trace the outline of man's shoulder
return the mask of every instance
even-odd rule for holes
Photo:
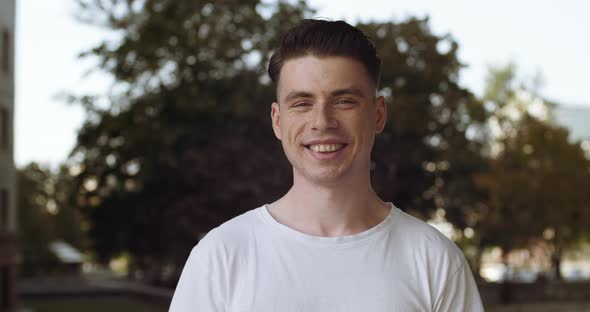
[[[423,251],[428,253],[441,255],[442,254],[456,258],[464,258],[463,253],[457,246],[457,245],[432,225],[398,209],[398,213],[394,216],[398,219],[394,221],[393,231],[397,235],[411,246],[413,250]]]
[[[257,223],[261,221],[258,215],[260,207],[253,209],[245,212],[225,222],[209,231],[199,242],[197,246],[201,245],[208,248],[217,247],[223,247],[221,248],[244,246],[246,241],[250,239],[256,229],[260,228]]]
[[[392,230],[396,232],[397,242],[401,242],[404,255],[411,260],[406,262],[404,268],[413,273],[421,285],[424,292],[431,295],[431,305],[435,311],[483,311],[479,294],[468,263],[463,253],[455,243],[432,225],[406,213],[400,211],[397,215],[398,221]],[[420,273],[428,274],[426,276]]]

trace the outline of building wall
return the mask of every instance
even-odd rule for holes
[[[16,173],[14,163],[14,112],[15,42],[15,21],[16,5],[15,0],[0,0],[0,7],[0,312],[16,311],[16,275],[17,270],[16,233],[17,224],[16,193]]]
[[[585,140],[590,140],[590,106],[557,106],[554,112],[556,122],[560,125],[570,129],[570,138],[572,141]]]
[[[12,231],[16,230],[16,195],[14,157],[14,70],[15,20],[15,0],[2,0],[0,3],[0,123],[7,123],[5,124],[0,124],[0,192],[5,189],[8,196],[8,210],[6,214],[8,220],[0,220],[0,228],[8,229]],[[5,60],[8,61],[8,69],[5,65]],[[3,218],[2,213],[0,213],[0,218]]]

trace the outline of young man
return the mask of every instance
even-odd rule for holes
[[[170,307],[171,312],[246,311],[259,312],[318,311],[483,311],[474,279],[461,251],[450,241],[431,226],[406,214],[390,203],[383,202],[373,191],[370,181],[370,155],[375,135],[383,130],[386,120],[387,110],[384,98],[376,95],[379,77],[380,62],[373,45],[361,31],[341,21],[304,20],[286,33],[270,61],[269,74],[277,86],[277,101],[271,105],[272,128],[293,168],[293,187],[281,199],[243,214],[212,230],[194,248],[185,266]]]

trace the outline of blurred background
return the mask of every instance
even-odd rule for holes
[[[375,142],[371,164],[374,188],[382,198],[433,225],[463,249],[473,271],[488,311],[590,311],[590,100],[586,75],[590,70],[590,42],[586,38],[590,23],[585,14],[590,6],[582,1],[415,1],[319,1],[85,0],[1,0],[0,13],[0,311],[166,311],[188,253],[203,235],[226,220],[280,197],[291,185],[291,169],[271,131],[269,113],[275,93],[265,70],[279,34],[304,17],[340,18],[358,27],[374,39],[383,62],[380,92],[389,103],[389,124]]]

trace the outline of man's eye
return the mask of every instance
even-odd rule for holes
[[[336,102],[336,104],[354,104],[355,102],[354,100],[350,99],[338,99]]]
[[[296,108],[297,107],[304,107],[311,106],[311,103],[305,102],[297,102],[292,105],[292,107]]]

